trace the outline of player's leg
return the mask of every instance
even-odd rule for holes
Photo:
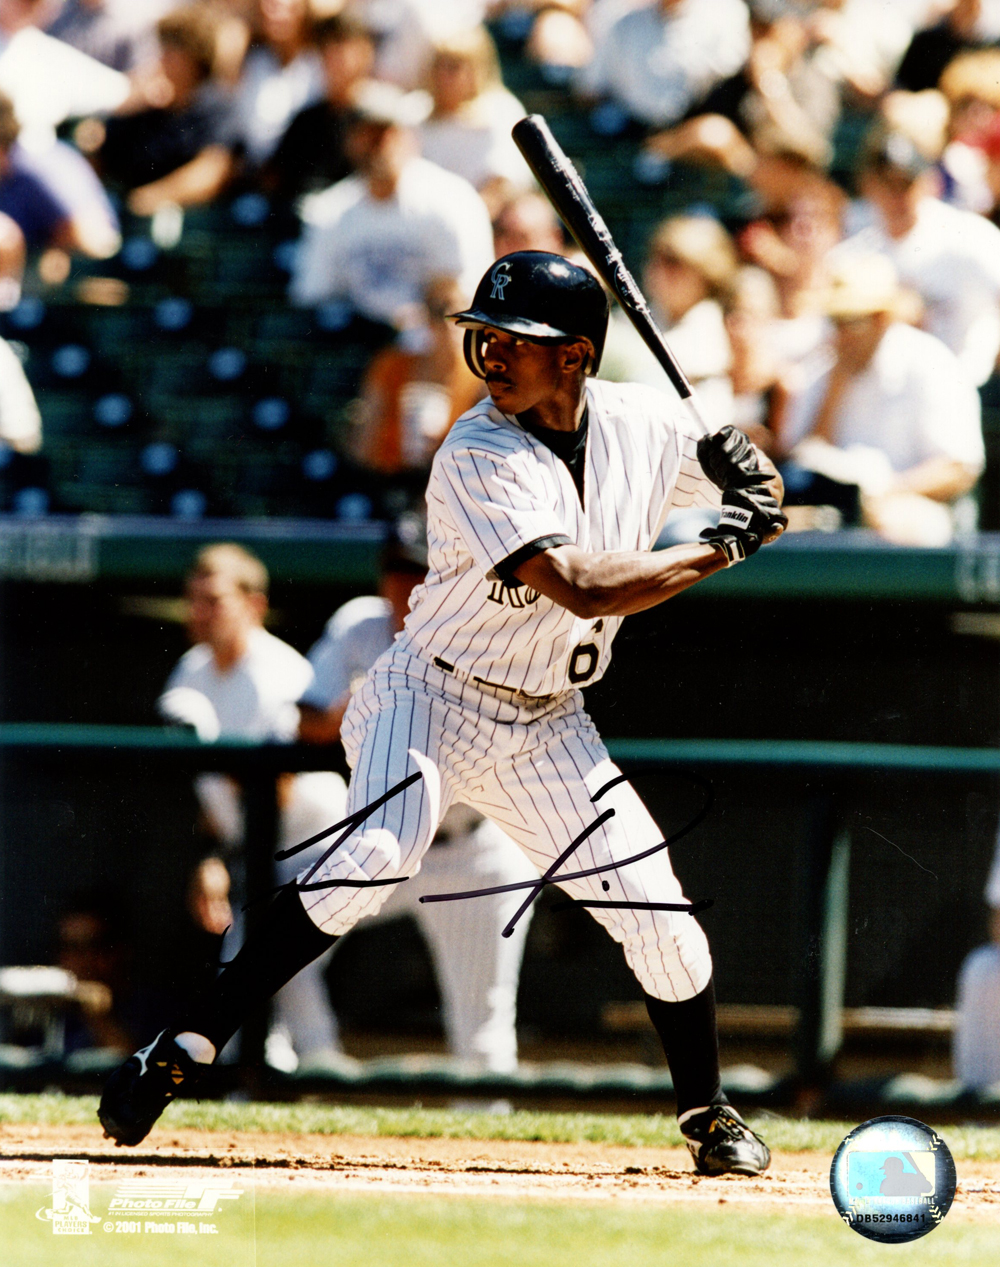
[[[490,1072],[511,1072],[517,1066],[516,1007],[518,981],[530,916],[525,915],[510,938],[503,938],[502,931],[523,898],[516,892],[456,903],[415,903],[415,914],[432,952],[442,996],[445,1029],[453,1056]],[[425,894],[494,887],[537,878],[537,870],[514,843],[487,819],[468,831],[429,851],[412,893],[405,895],[411,901]]]
[[[982,1089],[1000,1081],[1000,945],[990,944],[975,948],[962,963],[958,978],[957,1019],[954,1050],[954,1076],[967,1088]]]
[[[180,1021],[115,1071],[105,1089],[98,1114],[106,1131],[120,1143],[139,1143],[180,1088],[196,1079],[199,1065],[211,1063],[245,1018],[366,914],[377,911],[395,880],[416,873],[440,818],[440,776],[429,754],[436,750],[440,727],[433,700],[415,689],[382,689],[369,679],[349,712],[352,739],[347,754],[355,760],[346,813],[358,820],[338,845],[336,835],[320,860],[300,873],[296,887],[282,889],[232,962],[184,1009]]]
[[[505,759],[496,763],[493,779],[475,803],[482,810],[485,801],[508,804],[506,811],[494,809],[489,813],[518,841],[542,871],[566,854],[556,873],[565,876],[600,868],[600,873],[559,881],[559,886],[576,899],[590,903],[592,914],[620,944],[644,993],[650,1017],[661,1038],[674,1081],[680,1123],[699,1169],[757,1174],[770,1160],[766,1148],[728,1105],[721,1089],[711,959],[706,936],[694,917],[684,912],[647,908],[651,905],[686,903],[665,848],[635,862],[627,861],[660,845],[664,837],[637,794],[608,757],[592,722],[581,708],[567,704],[538,719],[522,739],[514,733]],[[707,1149],[704,1141],[710,1131],[721,1146]]]

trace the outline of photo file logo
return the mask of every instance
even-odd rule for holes
[[[235,1187],[236,1179],[186,1180],[164,1180],[139,1178],[125,1181],[118,1186],[110,1203],[109,1212],[183,1212],[200,1214],[214,1212],[220,1201],[234,1201],[243,1195],[243,1189]]]

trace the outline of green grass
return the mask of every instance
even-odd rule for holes
[[[510,1267],[790,1267],[812,1262],[828,1267],[847,1267],[900,1260],[944,1267],[988,1264],[996,1261],[997,1226],[945,1222],[927,1237],[901,1248],[866,1241],[842,1224],[831,1205],[829,1213],[758,1213],[733,1205],[654,1208],[644,1204],[520,1203],[503,1200],[405,1196],[327,1196],[317,1193],[257,1192],[255,1228],[248,1196],[242,1217],[235,1207],[219,1217],[219,1237],[105,1234],[99,1222],[89,1237],[54,1237],[49,1227],[34,1218],[34,1208],[46,1199],[44,1190],[27,1194],[21,1185],[0,1186],[0,1227],[5,1267],[236,1267]],[[106,1191],[92,1189],[91,1208],[104,1216]]]
[[[257,1198],[257,1260],[260,1267],[299,1267],[305,1263],[328,1263],[348,1267],[546,1267],[796,1267],[810,1262],[837,1267],[883,1262],[892,1254],[939,1267],[996,1261],[997,1227],[944,1224],[926,1237],[901,1249],[867,1241],[844,1226],[831,1205],[829,1215],[757,1214],[733,1207],[653,1209],[644,1205],[597,1206],[430,1198],[324,1198],[310,1194],[290,1201],[267,1194]]]
[[[228,1131],[291,1132],[377,1136],[432,1137],[563,1142],[593,1142],[632,1146],[680,1146],[681,1138],[673,1116],[519,1111],[504,1115],[421,1108],[342,1107],[329,1105],[182,1101],[171,1106],[162,1123],[168,1127]],[[0,1094],[0,1124],[87,1125],[96,1124],[96,1097]],[[775,1149],[787,1151],[819,1151],[831,1154],[857,1122],[811,1121],[765,1114],[749,1117]],[[1000,1160],[1000,1128],[961,1125],[942,1127],[942,1134],[957,1159]]]

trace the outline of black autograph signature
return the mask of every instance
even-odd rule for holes
[[[419,900],[424,903],[465,900],[527,889],[525,898],[502,932],[503,937],[511,936],[518,922],[546,887],[614,871],[653,855],[690,833],[707,817],[714,799],[712,785],[698,775],[688,774],[689,778],[701,786],[705,794],[704,802],[690,821],[663,841],[641,852],[617,861],[581,870],[561,873],[559,869],[584,841],[616,814],[613,808],[607,809],[571,842],[538,879],[473,890],[422,896]],[[402,883],[411,878],[406,876],[372,880],[331,880],[312,882],[312,877],[343,842],[377,809],[423,777],[419,771],[397,784],[366,807],[298,844],[275,854],[276,860],[285,860],[338,832],[342,832],[312,866],[304,878],[292,882],[300,892],[305,892],[342,887],[380,887]],[[715,899],[705,898],[693,903],[672,903],[584,900],[564,903],[590,908],[675,911],[695,915],[713,906]],[[601,787],[590,799],[593,804],[629,776],[620,774]],[[611,885],[605,880],[601,886],[607,892]]]

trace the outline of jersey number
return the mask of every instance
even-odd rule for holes
[[[577,684],[587,681],[595,673],[600,657],[599,648],[594,643],[586,643],[578,646],[574,649],[569,662],[568,675],[570,682]]]

